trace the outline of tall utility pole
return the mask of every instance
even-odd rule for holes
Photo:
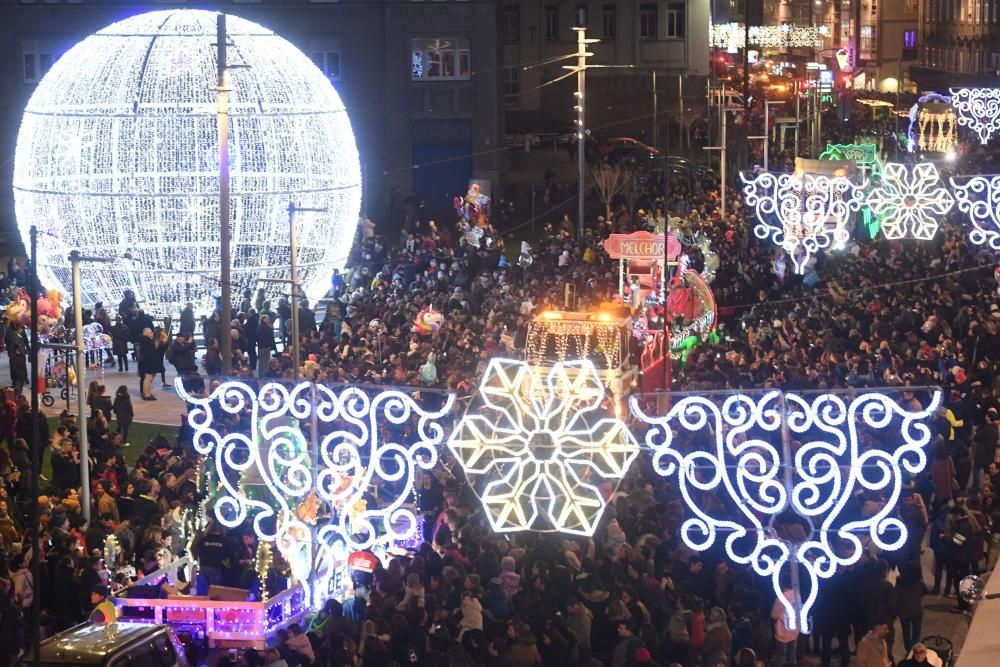
[[[706,146],[703,150],[716,151],[720,151],[720,211],[721,219],[725,220],[726,212],[726,180],[727,176],[726,172],[727,162],[727,119],[725,111],[723,111],[720,122],[720,146]]]
[[[217,122],[219,146],[219,197],[220,231],[221,333],[220,347],[223,376],[230,376],[232,369],[232,342],[230,332],[230,324],[232,320],[230,223],[230,184],[228,143],[229,133],[229,91],[227,69],[227,44],[226,15],[220,12],[217,16]]]
[[[32,546],[30,563],[33,586],[41,580],[40,573],[39,536],[41,531],[40,518],[40,510],[38,501],[41,454],[39,422],[39,389],[38,356],[39,348],[38,325],[38,300],[40,289],[37,271],[37,228],[33,224],[30,228],[31,286],[32,297],[30,309],[31,321],[30,343],[31,391],[31,437],[30,450],[31,460],[30,493]],[[33,667],[40,667],[40,595],[34,593],[31,608],[31,615],[29,620],[32,663]]]
[[[292,354],[293,380],[297,381],[301,367],[299,317],[299,304],[298,300],[299,288],[297,254],[297,237],[295,221],[295,214],[299,212],[326,212],[328,208],[315,208],[299,207],[291,200],[288,205],[289,229],[290,273],[291,299],[290,303],[292,331]]]
[[[86,350],[83,335],[82,291],[80,269],[81,262],[112,263],[114,258],[83,256],[77,250],[72,250],[69,255],[72,271],[72,281],[75,336],[75,360],[77,380],[77,399],[78,421],[81,426],[78,433],[79,441],[78,445],[81,487],[81,505],[83,518],[89,522],[91,518],[91,506],[89,470],[89,446],[86,426],[88,417],[85,391],[87,366],[86,361]]]
[[[577,155],[578,189],[577,215],[578,239],[582,243],[584,236],[585,154],[586,150],[585,101],[585,76],[587,65],[586,61],[589,54],[586,50],[586,45],[599,40],[587,40],[586,35],[586,25],[580,25],[573,28],[577,35],[577,62],[576,66],[577,82],[577,89],[575,93],[577,118]]]

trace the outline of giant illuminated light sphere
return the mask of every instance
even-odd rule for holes
[[[73,248],[86,255],[118,258],[113,264],[83,264],[81,281],[84,304],[102,300],[110,309],[129,288],[148,311],[166,315],[191,300],[202,313],[212,309],[219,290],[219,154],[216,109],[216,12],[171,10],[146,13],[113,24],[80,42],[59,59],[40,82],[26,108],[18,136],[14,172],[14,190],[18,227],[27,248],[30,226],[39,227],[39,266],[42,282],[69,294],[71,274],[67,256]],[[232,274],[234,299],[243,288],[287,291],[289,287],[272,281],[289,279],[289,203],[327,211],[296,213],[299,277],[306,295],[314,300],[326,293],[332,269],[344,267],[358,222],[361,192],[359,158],[348,115],[340,97],[324,74],[292,44],[259,25],[233,16],[227,17],[229,71]]]

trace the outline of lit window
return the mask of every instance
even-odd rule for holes
[[[465,80],[471,78],[469,40],[465,37],[436,37],[434,38],[416,38],[412,40],[411,77],[415,80]]]

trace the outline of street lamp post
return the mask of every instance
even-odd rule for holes
[[[232,342],[230,332],[232,317],[230,211],[230,183],[228,143],[229,135],[229,105],[228,94],[230,90],[228,83],[226,15],[220,12],[217,16],[217,122],[219,149],[219,207],[220,229],[220,272],[221,294],[220,314],[222,329],[220,337],[220,346],[223,376],[230,376],[232,369]]]
[[[76,354],[77,400],[79,427],[79,457],[81,488],[81,505],[83,517],[88,523],[91,519],[88,440],[85,386],[86,378],[86,363],[83,333],[82,293],[80,275],[80,266],[81,262],[96,263],[110,263],[116,261],[112,258],[83,256],[76,250],[72,250],[69,256],[70,263],[71,261]]]
[[[727,149],[727,119],[723,108],[721,119],[720,136],[720,146],[714,146],[704,147],[704,150],[715,151],[720,151],[720,211],[721,217],[724,221],[726,214],[726,175]]]
[[[295,223],[295,213],[300,212],[327,212],[328,208],[319,208],[299,207],[291,200],[288,205],[289,230],[290,269],[292,338],[292,352],[293,380],[298,380],[301,365],[300,350],[299,311],[298,301],[299,285],[297,266],[297,237]]]
[[[769,160],[769,138],[770,134],[769,123],[769,107],[773,104],[783,104],[784,100],[765,100],[764,105],[764,132],[762,135],[748,136],[747,139],[756,140],[763,140],[764,153],[763,156],[763,168],[764,172],[768,172]]]

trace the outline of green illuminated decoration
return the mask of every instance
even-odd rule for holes
[[[884,164],[878,150],[878,146],[873,143],[854,143],[850,144],[828,144],[823,152],[819,155],[819,159],[834,160],[849,160],[855,162],[856,166],[870,178],[877,178],[881,176]]]
[[[856,165],[868,178],[870,182],[881,177],[884,166],[877,144],[866,142],[861,143],[841,144],[828,144],[823,152],[819,155],[819,159],[834,160],[846,160],[853,161]],[[872,239],[876,237],[880,229],[882,219],[886,216],[874,214],[869,207],[863,206],[861,210],[863,224],[868,236]]]

